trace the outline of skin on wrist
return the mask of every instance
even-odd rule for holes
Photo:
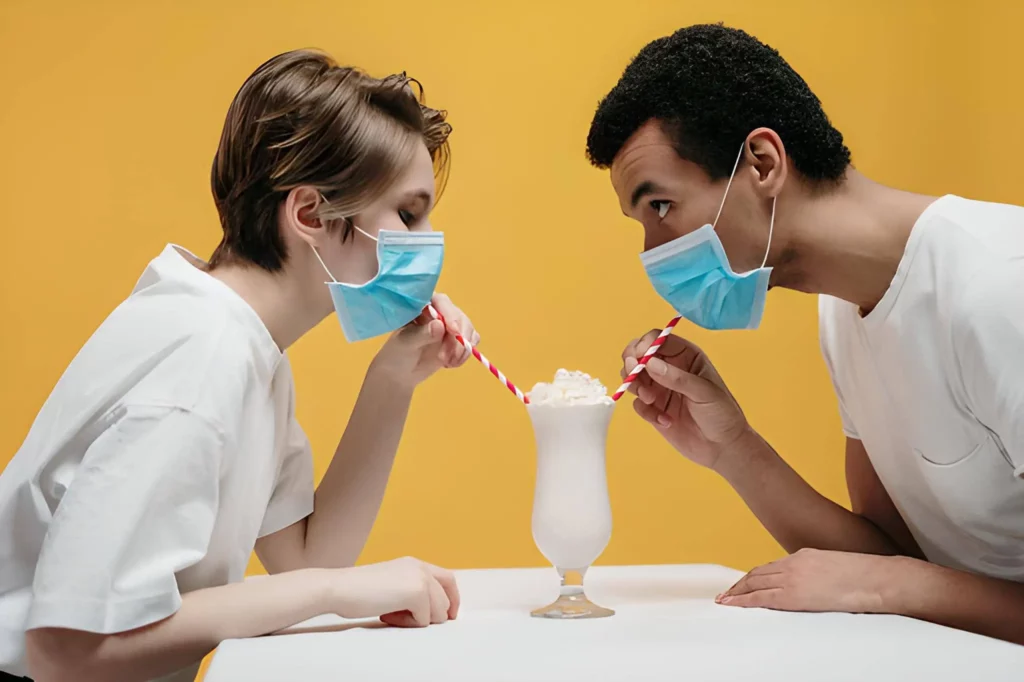
[[[754,429],[747,424],[740,436],[733,443],[723,446],[712,467],[714,471],[731,483],[746,473],[751,462],[768,454],[773,454],[772,450]]]
[[[376,357],[370,364],[367,371],[365,385],[384,387],[390,391],[397,391],[411,395],[416,387],[416,382],[407,376],[403,377],[400,376],[389,369],[386,362],[382,362]]]
[[[902,556],[880,556],[876,558],[884,568],[882,584],[878,588],[880,599],[880,613],[899,614],[914,617],[920,617],[921,611],[916,594],[937,589],[941,590],[941,586],[929,585],[945,569],[918,559]]]

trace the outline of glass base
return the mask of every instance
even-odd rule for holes
[[[599,606],[591,602],[581,590],[576,594],[563,594],[553,603],[545,607],[537,609],[531,612],[531,616],[539,618],[558,619],[588,619],[609,617],[615,614],[614,610]]]
[[[609,617],[615,614],[614,610],[599,606],[590,601],[583,591],[583,579],[586,569],[579,571],[567,571],[559,569],[561,580],[560,595],[556,601],[545,607],[537,609],[531,612],[531,616],[539,618],[558,619],[588,619]]]

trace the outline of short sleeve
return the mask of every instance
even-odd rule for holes
[[[175,574],[204,558],[218,513],[222,442],[219,431],[193,413],[175,408],[128,407],[115,414],[114,421],[92,442],[56,510],[43,543],[33,583],[33,600],[25,629],[60,627],[105,634],[129,631],[161,620],[175,613],[182,604]]]
[[[835,312],[833,308],[834,302],[830,297],[822,295],[819,299],[819,341],[822,354],[837,399],[843,432],[849,438],[860,440],[859,436],[845,405],[833,360],[831,348],[835,343],[836,327]]]
[[[283,452],[279,456],[280,465],[271,497],[259,533],[260,537],[272,534],[297,522],[312,514],[314,506],[314,495],[313,466],[311,446],[298,421],[292,416]]]
[[[953,341],[968,406],[975,418],[997,437],[1019,476],[1024,477],[1024,260],[1017,260],[1007,267],[983,273],[964,293],[953,319]]]

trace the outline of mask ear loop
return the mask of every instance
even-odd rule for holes
[[[773,234],[774,222],[776,210],[777,196],[773,198],[773,204],[770,222],[770,227],[767,247],[761,267],[762,269],[766,266],[770,250]]]
[[[738,154],[717,214],[714,222],[712,226],[714,229],[723,210],[726,199],[744,150],[746,146],[745,140]],[[773,204],[770,223],[768,242],[761,268],[766,266],[772,240],[777,200],[777,196],[773,198]]]
[[[311,248],[313,251],[315,256],[325,271],[334,283],[338,282],[326,265],[315,246],[311,244]],[[379,242],[378,238],[366,232],[353,223],[352,222],[352,227],[360,233],[374,241]],[[324,204],[328,204],[328,201],[321,192],[320,196]]]
[[[735,160],[734,166],[729,178],[725,192],[722,199],[714,222],[712,225],[713,229],[716,226],[724,207],[725,202],[728,195],[731,184],[735,176],[743,152],[746,146],[745,139]]]
[[[312,250],[316,258],[330,278],[332,282],[336,283],[338,282],[326,265],[319,253],[315,245],[310,244]],[[320,193],[320,197],[324,204],[328,204],[329,203],[322,193]]]
[[[336,283],[338,282],[328,268],[318,252],[317,248],[311,244],[311,248],[316,258],[330,278],[332,282]]]

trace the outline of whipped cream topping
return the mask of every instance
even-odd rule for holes
[[[551,383],[538,382],[528,394],[531,403],[541,405],[587,405],[610,404],[614,401],[607,394],[607,389],[600,381],[583,372],[559,369]]]

